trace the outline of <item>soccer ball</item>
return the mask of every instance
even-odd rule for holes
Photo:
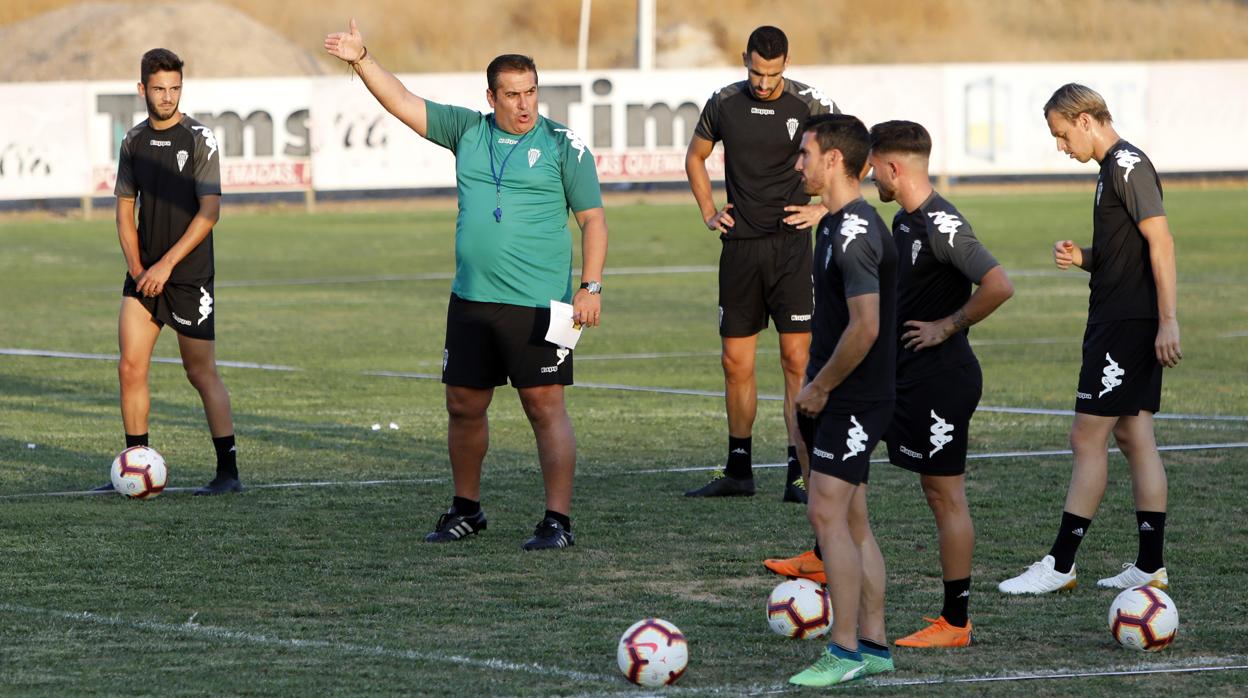
[[[771,593],[767,605],[767,618],[770,629],[780,635],[799,639],[821,637],[830,631],[833,616],[828,595],[821,585],[807,579],[796,579],[783,582],[776,586]]]
[[[1120,645],[1134,650],[1156,652],[1170,645],[1176,637],[1179,615],[1173,600],[1164,591],[1145,584],[1122,591],[1112,603],[1108,616],[1109,626],[1112,634]]]
[[[641,686],[654,688],[675,683],[685,672],[688,660],[688,647],[685,637],[678,628],[669,622],[658,618],[648,618],[631,625],[620,638],[617,651],[617,659],[620,670],[630,681]]]
[[[165,489],[167,481],[167,468],[163,457],[154,449],[143,446],[136,446],[125,449],[114,460],[111,467],[111,480],[115,491],[129,498],[140,499],[155,497]]]

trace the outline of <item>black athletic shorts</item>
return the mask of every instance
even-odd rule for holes
[[[1075,412],[1101,416],[1136,416],[1142,411],[1159,412],[1163,367],[1157,360],[1154,346],[1158,329],[1158,320],[1122,320],[1087,325],[1083,342],[1083,357],[1076,396]]]
[[[890,425],[883,438],[887,442],[890,462],[895,465],[925,475],[959,475],[965,472],[968,443],[968,427],[982,394],[982,372],[978,361],[910,382],[898,381],[895,408]]]
[[[138,292],[135,280],[127,273],[123,288],[122,296],[137,298],[158,324],[171,326],[179,335],[211,341],[215,340],[215,302],[213,278],[193,283],[167,282],[161,294],[155,297],[145,297]]]
[[[769,315],[779,333],[810,332],[813,308],[812,247],[810,231],[780,233],[761,238],[738,239],[724,238],[719,267],[719,327],[721,337],[746,337],[755,335],[767,327]]]
[[[826,410],[814,419],[798,413],[798,426],[807,449],[811,470],[839,478],[854,485],[864,484],[868,481],[870,457],[889,424],[894,408],[894,401],[864,403],[856,408],[838,405]]]
[[[442,382],[449,385],[485,389],[506,384],[509,380],[514,387],[521,388],[549,385],[571,385],[573,381],[572,350],[559,347],[545,340],[550,320],[550,308],[536,308],[506,304],[469,301],[452,294],[448,308],[446,334],[444,349]]]

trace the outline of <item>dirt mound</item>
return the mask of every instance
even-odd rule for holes
[[[324,74],[325,68],[311,49],[297,45],[237,9],[201,0],[174,4],[128,4],[117,2],[87,2],[58,9],[0,28],[0,45],[5,47],[6,60],[0,66],[0,82],[119,79],[138,80],[140,58],[146,50],[159,46],[172,50],[186,62],[186,75],[201,78],[279,76]]]

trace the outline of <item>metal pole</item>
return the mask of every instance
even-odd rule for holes
[[[637,49],[638,69],[644,71],[652,71],[655,67],[655,48],[657,13],[657,0],[638,0],[638,45]]]
[[[582,0],[578,44],[577,70],[583,72],[587,70],[588,48],[589,32],[592,0]]]

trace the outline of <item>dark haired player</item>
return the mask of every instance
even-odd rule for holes
[[[162,328],[167,324],[175,330],[186,376],[201,396],[217,458],[216,476],[195,495],[213,495],[241,491],[229,395],[216,368],[213,227],[219,219],[221,194],[219,145],[210,129],[179,111],[183,62],[167,49],[152,49],[142,56],[139,92],[147,106],[148,118],[128,131],[121,145],[116,186],[116,225],[127,268],[119,317],[119,371],[121,404],[126,446],[148,445],[149,390],[148,375],[153,349]],[[111,484],[96,489],[111,490]]]
[[[1004,269],[977,239],[967,218],[932,188],[928,168],[932,139],[922,125],[902,120],[877,124],[871,129],[872,149],[869,160],[881,201],[901,204],[892,225],[899,267],[897,397],[892,422],[885,435],[891,463],[919,474],[920,484],[937,523],[944,590],[942,613],[926,627],[895,642],[901,647],[961,647],[971,643],[969,608],[974,530],[965,493],[965,475],[969,425],[982,393],[982,372],[968,339],[968,327],[982,321],[1013,295],[1013,287]]]
[[[811,301],[811,243],[809,230],[827,211],[820,205],[809,205],[811,197],[803,191],[800,175],[794,170],[802,127],[810,116],[838,111],[836,105],[815,88],[783,77],[788,64],[788,39],[779,28],[762,25],[750,35],[743,57],[748,79],[721,88],[706,103],[686,154],[686,173],[706,228],[719,233],[722,243],[719,267],[719,317],[729,437],[726,463],[707,485],[685,492],[690,497],[752,496],[755,490],[752,467],[752,432],[757,410],[755,358],[758,335],[772,319],[779,334],[780,361],[785,381],[784,416],[789,442],[784,502],[805,502],[805,483],[797,450],[792,400],[801,386],[810,340]],[[716,142],[723,142],[728,204],[717,209],[706,164]]]
[[[459,210],[455,237],[456,271],[448,310],[443,369],[448,415],[448,442],[455,492],[451,506],[425,538],[429,542],[453,542],[487,528],[480,502],[481,472],[488,445],[487,411],[497,386],[512,382],[533,430],[546,492],[546,512],[523,550],[561,549],[574,545],[570,516],[576,453],[575,435],[564,401],[564,386],[572,384],[572,351],[545,341],[552,299],[573,304],[573,321],[592,327],[599,324],[601,283],[608,233],[593,155],[575,133],[539,114],[537,68],[530,57],[513,54],[498,55],[487,67],[486,99],[494,111],[489,114],[428,101],[410,92],[369,53],[353,19],[348,32],[327,35],[325,50],[350,64],[382,106],[423,137],[455,153]],[[572,252],[567,220],[571,208],[582,233],[582,284],[575,292],[571,284]]]
[[[869,143],[868,130],[857,118],[841,114],[813,117],[802,137],[797,168],[802,174],[806,193],[818,193],[831,211],[817,226],[813,273],[815,300],[812,341],[805,383],[795,399],[801,438],[809,458],[810,475],[807,513],[821,548],[833,614],[829,645],[810,668],[790,678],[791,683],[806,686],[826,686],[894,669],[885,634],[884,611],[885,568],[882,554],[871,531],[867,511],[867,485],[870,455],[890,422],[893,410],[896,351],[896,307],[897,253],[882,218],[861,198],[860,183],[866,172]]]

